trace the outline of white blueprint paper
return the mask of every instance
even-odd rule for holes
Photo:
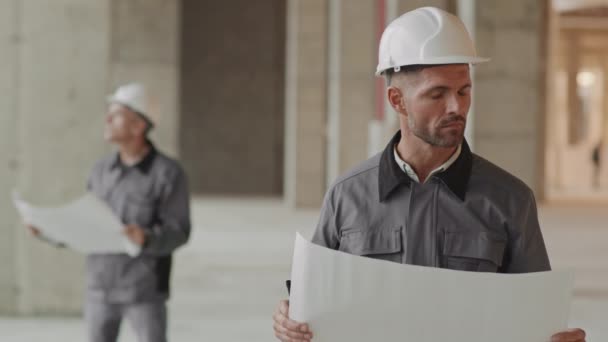
[[[82,197],[64,206],[55,208],[41,207],[35,207],[13,195],[14,202],[25,223],[32,225],[39,229],[45,237],[55,242],[62,243],[71,248],[84,254],[105,253],[126,253],[134,257],[140,252],[140,248],[129,240],[123,233],[124,226],[107,205],[90,192]]]
[[[548,342],[552,334],[565,329],[568,321],[573,275],[570,271],[557,271],[523,274],[502,274],[465,272],[407,265],[355,256],[314,245],[297,233],[292,267],[290,305],[290,318],[297,321],[310,323],[315,342],[378,342],[382,341],[425,342]]]

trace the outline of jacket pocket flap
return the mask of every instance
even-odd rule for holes
[[[364,231],[358,230],[349,232],[341,236],[339,250],[348,253],[356,255],[366,255],[383,254],[398,253],[402,251],[401,228],[392,228],[390,229],[369,230]]]
[[[506,245],[506,241],[499,239],[491,234],[485,233],[472,234],[470,233],[455,233],[447,232],[444,241],[444,255],[455,257],[464,257],[491,261],[498,266],[502,266],[502,261]]]

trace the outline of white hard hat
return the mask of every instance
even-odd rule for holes
[[[143,84],[135,82],[120,86],[116,90],[114,94],[108,96],[107,100],[111,103],[117,103],[125,106],[142,116],[153,125],[157,125],[159,120],[159,112],[157,108],[156,102]]]
[[[432,7],[423,7],[406,13],[391,22],[384,31],[380,40],[378,64],[375,75],[380,75],[389,68],[399,72],[400,67],[412,65],[458,64],[462,63],[473,64],[489,61],[487,58],[478,57],[473,43],[462,21],[457,17],[440,9]]]

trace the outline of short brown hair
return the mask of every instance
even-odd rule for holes
[[[417,64],[411,65],[401,66],[399,71],[395,71],[394,68],[390,68],[384,71],[382,74],[385,78],[387,87],[391,85],[392,78],[397,74],[414,74],[419,72],[424,69],[429,68],[440,66],[456,64],[467,64],[465,63],[449,63],[447,64]]]

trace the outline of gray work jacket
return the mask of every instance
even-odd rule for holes
[[[107,203],[125,225],[136,224],[146,230],[146,242],[139,257],[131,257],[125,254],[92,254],[87,257],[87,295],[92,298],[115,303],[130,303],[148,301],[164,300],[168,298],[171,266],[172,262],[171,255],[175,249],[187,242],[190,233],[189,194],[185,175],[178,163],[159,152],[152,146],[151,151],[141,162],[131,167],[123,165],[116,152],[96,163],[89,178],[88,189]]]
[[[472,153],[466,142],[463,142],[460,157],[445,171],[434,175],[424,184],[413,182],[394,161],[393,147],[400,141],[401,136],[398,132],[383,152],[367,160],[337,180],[326,194],[318,226],[312,240],[319,245],[356,255],[402,263],[467,271],[518,273],[550,270],[550,265],[538,221],[535,201],[532,190],[518,179],[486,160]]]

